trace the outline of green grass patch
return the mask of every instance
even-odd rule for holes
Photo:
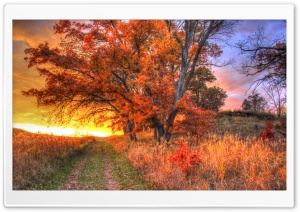
[[[78,182],[79,182],[82,189],[83,190],[104,190],[106,189],[104,179],[104,165],[103,161],[102,144],[99,142],[95,142],[92,148],[89,149],[87,159],[84,165],[78,178]]]
[[[142,179],[139,174],[139,173],[133,166],[125,155],[121,153],[117,153],[113,148],[113,145],[108,143],[104,143],[104,146],[106,150],[112,170],[114,179],[118,182],[121,188],[121,190],[152,190],[150,184]]]

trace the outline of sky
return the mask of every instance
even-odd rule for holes
[[[42,88],[44,85],[44,79],[39,76],[35,68],[27,68],[28,64],[24,60],[25,55],[24,50],[29,46],[36,46],[47,41],[51,47],[55,47],[60,41],[60,36],[54,33],[53,26],[56,20],[15,20],[13,23],[13,127],[21,128],[33,132],[40,132],[70,135],[77,133],[82,134],[91,134],[99,136],[106,136],[112,134],[111,130],[105,127],[96,127],[91,124],[82,129],[76,131],[71,125],[62,129],[61,126],[49,126],[43,114],[45,111],[36,107],[36,98],[26,97],[21,94],[21,90],[27,90],[31,88]],[[222,60],[228,60],[232,58],[236,61],[233,65],[229,65],[224,67],[211,67],[211,68],[217,79],[213,84],[222,88],[226,91],[228,96],[225,101],[225,104],[221,110],[228,110],[241,109],[242,102],[246,97],[246,92],[258,76],[248,77],[238,72],[236,68],[240,66],[245,57],[239,54],[238,49],[224,45],[223,49]],[[286,22],[279,20],[245,20],[239,22],[234,35],[231,39],[231,43],[245,39],[256,31],[259,27],[266,26],[266,35],[271,37],[286,32]]]

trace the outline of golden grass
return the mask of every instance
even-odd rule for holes
[[[210,135],[201,141],[195,142],[190,139],[178,138],[169,145],[156,145],[154,141],[150,139],[150,134],[146,134],[147,139],[143,138],[143,142],[131,143],[124,137],[106,138],[109,142],[114,144],[115,151],[124,152],[134,166],[146,180],[153,182],[157,188],[164,190],[286,190],[286,159],[285,140],[271,141],[264,141],[249,137],[243,139],[239,139],[230,135],[220,136]],[[184,142],[189,145],[188,150],[200,158],[200,164],[194,167],[192,171],[187,174],[177,165],[170,159],[177,155],[176,151],[180,147],[179,142]]]
[[[18,129],[13,129],[13,189],[21,189],[34,187],[36,183],[56,172],[58,168],[60,168],[65,160],[78,151],[82,149],[82,147],[88,143],[93,141],[93,137],[77,137],[57,136],[46,134],[37,134]]]

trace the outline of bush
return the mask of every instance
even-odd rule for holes
[[[272,131],[274,127],[273,122],[268,120],[266,123],[264,130],[264,131],[259,134],[259,137],[262,138],[263,141],[269,140],[273,140],[275,135],[276,134]]]
[[[188,148],[187,144],[182,141],[180,142],[180,146],[176,151],[176,155],[174,156],[171,155],[169,159],[171,163],[177,165],[183,173],[187,176],[199,165],[201,161],[198,154],[196,153],[190,152],[192,151]]]

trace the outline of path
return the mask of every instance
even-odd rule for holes
[[[106,151],[102,143],[102,149],[104,165],[104,175],[105,185],[107,190],[120,190],[120,186],[119,185],[115,180],[113,177],[112,173],[112,169],[107,156]]]
[[[75,168],[71,175],[68,178],[65,184],[58,189],[61,190],[80,190],[81,188],[80,183],[78,183],[78,177],[80,174],[81,170],[83,167],[86,161],[87,157],[87,155],[85,155],[84,158],[82,158],[80,162]]]
[[[88,155],[90,157],[95,157],[95,154],[102,154],[102,159],[100,162],[104,163],[103,164],[104,169],[102,171],[103,172],[102,176],[104,183],[104,188],[102,189],[111,190],[120,190],[120,186],[113,177],[112,167],[111,166],[109,161],[109,157],[107,155],[104,144],[101,141],[101,149],[98,142],[98,144],[93,144],[93,146],[87,151],[85,155],[80,161],[78,165],[74,168],[73,172],[69,175],[67,180],[63,185],[58,188],[60,190],[84,190],[88,189],[89,191],[89,184],[94,184],[93,180],[89,182],[80,182],[78,178],[81,174],[85,174],[90,175],[86,172],[82,173],[85,169],[84,167],[88,165],[86,163]],[[95,146],[99,146],[96,149]],[[94,169],[95,172],[98,169]],[[98,170],[101,171],[100,169]]]

